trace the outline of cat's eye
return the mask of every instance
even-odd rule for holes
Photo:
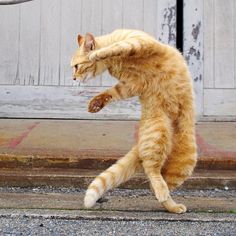
[[[75,72],[77,72],[79,70],[80,66],[79,64],[76,64],[74,67]]]
[[[84,63],[82,62],[83,63],[79,62],[81,63],[76,64],[74,67],[77,71]]]

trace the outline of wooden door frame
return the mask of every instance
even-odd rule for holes
[[[193,0],[195,1],[184,0],[183,21],[183,53],[188,63],[190,71],[192,75],[195,97],[196,110],[197,120],[199,121],[203,120],[203,88],[204,90],[203,83],[203,75],[204,71],[203,66],[203,0]]]

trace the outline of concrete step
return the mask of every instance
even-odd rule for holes
[[[89,184],[102,170],[70,169],[65,169],[61,168],[55,169],[50,168],[16,169],[11,169],[1,169],[0,174],[0,186],[31,187],[45,186],[60,187],[67,187],[86,188]],[[236,172],[231,170],[196,170],[194,174],[180,187],[183,189],[213,189],[217,188],[222,189],[236,189]],[[132,179],[120,186],[120,188],[133,189],[142,189],[149,188],[149,183],[144,174],[142,173],[137,173]]]
[[[31,150],[30,154],[24,153],[23,151],[19,153],[9,153],[11,152],[4,153],[0,153],[0,168],[32,168],[52,168],[73,169],[77,168],[82,169],[101,170],[110,166],[116,162],[120,158],[125,155],[129,151],[117,150],[79,150],[75,153],[67,151],[64,152],[56,150],[53,150],[49,152],[40,153],[34,152]],[[228,156],[223,157],[199,156],[197,164],[196,169],[215,170],[236,170],[236,158],[226,157]]]

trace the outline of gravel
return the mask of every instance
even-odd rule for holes
[[[72,194],[81,193],[85,193],[85,189],[77,188],[66,188],[44,187],[30,188],[24,187],[0,187],[0,193],[3,192],[24,193],[74,193]],[[236,197],[236,190],[234,189],[219,189],[217,188],[213,190],[177,190],[173,192],[172,193],[173,196],[184,196],[205,197],[220,197],[229,198]],[[106,193],[105,196],[134,196],[132,197],[146,196],[152,194],[151,190],[145,189],[133,189],[135,190],[127,189],[116,189]]]
[[[21,217],[20,218],[8,219],[1,219],[0,224],[0,235],[40,235],[71,235],[89,235],[98,236],[105,235],[128,235],[132,236],[143,235],[192,235],[235,235],[236,229],[235,223],[227,222],[228,223],[218,222],[184,222],[178,221],[174,222],[164,221],[116,221],[82,220],[65,220],[33,219]]]
[[[90,235],[94,236],[99,235],[125,235],[129,236],[136,235],[213,235],[236,235],[236,226],[235,221],[230,222],[220,221],[216,222],[192,221],[173,221],[165,220],[141,220],[137,221],[129,220],[111,220],[113,221],[98,219],[99,220],[89,219],[57,219],[53,217],[49,219],[40,217],[40,213],[38,217],[33,217],[22,215],[3,217],[5,216],[0,217],[0,235],[14,236],[23,235],[73,235]],[[73,188],[57,188],[49,187],[27,188],[14,187],[4,188],[0,188],[0,192],[25,193],[70,193],[77,194],[84,193],[85,189]],[[173,195],[184,196],[209,197],[213,197],[236,198],[236,190],[222,189],[216,189],[214,190],[180,190],[173,192]],[[141,190],[133,190],[117,189],[107,193],[105,196],[131,196],[135,197],[144,196],[152,194],[149,190],[145,189]]]

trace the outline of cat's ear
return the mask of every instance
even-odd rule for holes
[[[77,37],[77,41],[79,45],[80,46],[81,46],[83,42],[83,35],[82,37],[79,33]]]
[[[88,32],[85,36],[85,49],[88,51],[94,50],[95,48],[95,39],[93,35],[89,33]]]

